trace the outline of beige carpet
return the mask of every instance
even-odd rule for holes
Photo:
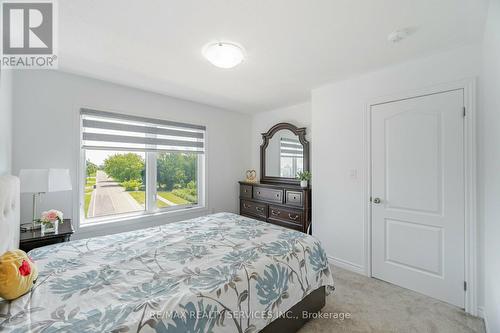
[[[322,332],[346,332],[409,333],[420,332],[438,333],[485,332],[483,320],[466,314],[459,308],[403,288],[375,279],[369,278],[335,267],[334,274],[336,290],[327,299],[326,305],[323,309],[322,313],[332,313],[332,319],[314,319],[307,323],[299,332],[303,333]],[[350,318],[340,319],[335,319],[335,314],[350,313]]]

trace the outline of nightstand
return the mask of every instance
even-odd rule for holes
[[[41,230],[39,229],[32,231],[20,231],[20,249],[27,252],[35,248],[53,244],[65,242],[69,241],[74,231],[73,227],[71,223],[71,219],[64,219],[64,223],[58,225],[58,234],[50,233],[52,234],[41,235]]]

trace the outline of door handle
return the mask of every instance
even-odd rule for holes
[[[374,198],[373,203],[378,204],[382,203],[381,202],[381,199],[377,197],[378,198]]]

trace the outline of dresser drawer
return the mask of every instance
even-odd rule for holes
[[[253,190],[253,198],[259,200],[263,200],[271,202],[280,203],[284,202],[283,201],[283,190],[266,188],[260,187],[254,187]]]
[[[283,221],[289,224],[295,224],[301,226],[303,225],[303,212],[276,206],[269,206],[269,219]]]
[[[247,198],[252,198],[252,186],[248,185],[240,185],[240,197]]]
[[[264,222],[267,222],[267,219],[265,217],[253,215],[254,214],[249,214],[242,212],[241,211],[240,215],[243,216],[247,217]]]
[[[258,203],[250,201],[245,200],[241,200],[240,203],[240,212],[243,213],[261,217],[266,218],[267,216],[267,205],[263,203]]]
[[[291,223],[283,220],[270,218],[266,220],[270,223],[274,225],[276,225],[294,230],[302,232],[307,232],[304,229],[303,225],[294,223]]]
[[[288,189],[285,193],[285,203],[290,205],[302,207],[303,205],[303,194],[302,192],[292,191],[288,191]]]

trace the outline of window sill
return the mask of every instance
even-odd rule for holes
[[[151,213],[138,214],[117,216],[116,218],[111,218],[84,223],[80,223],[78,230],[78,239],[83,238],[92,237],[101,233],[102,231],[109,230],[109,234],[123,232],[138,229],[137,226],[141,226],[141,228],[146,228],[181,220],[175,218],[186,216],[186,219],[192,218],[193,215],[209,214],[209,207],[199,206],[198,207],[175,209],[177,210],[162,211]]]

